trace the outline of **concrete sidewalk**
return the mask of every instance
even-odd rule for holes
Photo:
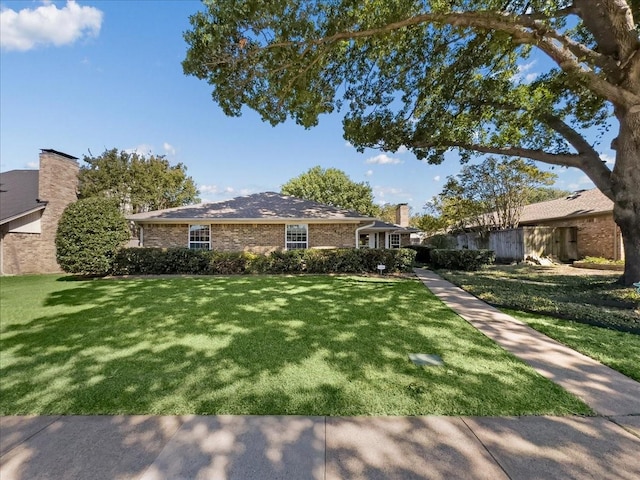
[[[640,384],[620,373],[551,339],[510,316],[496,309],[426,269],[413,269],[417,276],[425,285],[448,306],[484,334],[509,351],[530,365],[541,374],[561,386],[581,399],[600,415],[610,416],[631,415],[640,415]]]
[[[640,475],[640,417],[624,416],[621,420],[598,417],[528,417],[508,418],[486,417],[373,417],[339,418],[329,417],[207,416],[160,417],[154,416],[88,416],[44,417],[1,417],[0,472],[1,480],[76,479],[144,479],[262,479],[492,479],[639,479]]]

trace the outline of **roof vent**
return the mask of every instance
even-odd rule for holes
[[[574,192],[570,195],[565,198],[568,200],[572,200],[578,198],[581,194],[581,193],[585,191],[583,188],[582,190],[578,190]]]

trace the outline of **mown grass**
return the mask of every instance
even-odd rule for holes
[[[592,414],[587,406],[497,346],[456,316],[416,280],[347,276],[306,276],[216,277],[71,281],[66,277],[32,276],[0,279],[0,345],[0,414],[290,414],[313,415],[463,415]],[[413,352],[438,354],[445,360],[445,367],[415,367],[406,356]]]
[[[619,272],[591,274],[587,272],[576,274],[569,274],[566,267],[542,267],[522,265],[518,266],[494,266],[477,272],[447,271],[437,271],[446,279],[492,305],[532,313],[537,313],[613,329],[640,334],[640,294],[636,293],[634,288],[623,287],[615,283],[620,276]]]
[[[506,309],[504,311],[526,323],[535,329],[554,339],[622,373],[635,380],[640,382],[640,335],[608,329],[576,322],[551,317],[538,314],[527,313]]]

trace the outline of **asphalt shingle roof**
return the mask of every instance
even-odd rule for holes
[[[613,202],[609,199],[598,189],[584,190],[578,191],[569,196],[554,200],[529,205],[525,206],[520,219],[520,224],[532,223],[537,221],[554,219],[575,217],[587,215],[611,212],[613,211]]]
[[[235,198],[224,201],[207,203],[141,213],[130,215],[126,218],[136,221],[171,221],[182,220],[186,221],[209,220],[250,220],[308,219],[327,220],[370,220],[371,218],[352,211],[342,209],[290,196],[286,196],[273,192],[265,192]]]
[[[40,207],[44,207],[44,204],[37,201],[39,193],[38,188],[39,172],[36,170],[14,170],[6,172],[0,173],[0,223],[4,223],[4,221],[34,210]]]

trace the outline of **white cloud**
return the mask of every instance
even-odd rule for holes
[[[153,148],[151,145],[145,144],[139,144],[139,145],[132,148],[125,149],[124,151],[127,153],[132,154],[136,153],[139,155],[146,156],[153,155]]]
[[[368,177],[372,176],[374,172],[372,171],[374,170],[367,170],[365,174]]]
[[[27,162],[26,167],[30,169],[38,169],[39,167],[39,163],[35,161],[30,161],[32,162]]]
[[[608,154],[601,154],[600,157],[608,166],[613,167],[615,163],[615,157]]]
[[[231,187],[219,187],[216,185],[200,185],[198,188],[200,192],[204,194],[217,195],[224,195],[233,193],[235,190]]]
[[[408,149],[405,145],[401,145],[396,152],[398,154],[402,154],[407,152],[408,150]]]
[[[437,175],[433,177],[433,179],[435,182],[439,182],[441,178],[441,176],[439,175]]]
[[[38,46],[46,46],[50,45],[59,46],[72,44],[83,37],[95,37],[100,33],[104,13],[95,7],[80,6],[73,0],[68,0],[65,6],[59,10],[55,4],[47,2],[43,5],[34,9],[23,9],[17,12],[11,9],[3,9],[0,13],[0,48],[7,50],[27,51]]]
[[[404,162],[400,159],[391,157],[384,153],[373,157],[368,158],[365,162],[367,164],[377,164],[381,165],[386,164],[399,164]]]
[[[346,141],[345,143],[345,147],[352,148],[353,146],[350,142]]]
[[[573,190],[590,189],[595,187],[591,179],[586,175],[582,175],[574,182],[567,185],[568,189]]]
[[[539,73],[529,71],[536,65],[536,59],[526,64],[518,65],[518,71],[512,78],[513,83],[530,83],[536,79],[539,75]]]
[[[164,142],[163,144],[163,148],[166,154],[170,155],[174,155],[176,154],[176,150],[172,145],[167,142]]]

